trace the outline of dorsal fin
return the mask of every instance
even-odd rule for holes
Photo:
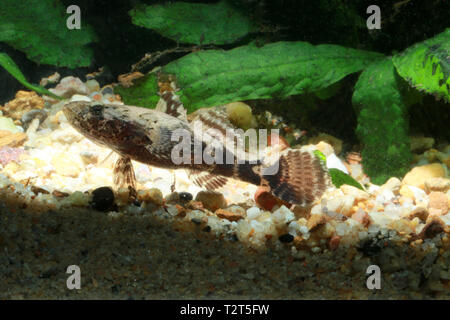
[[[172,116],[180,119],[187,122],[187,112],[180,100],[179,96],[174,93],[176,92],[170,91],[165,91],[160,94],[160,99],[156,105],[155,110],[166,113]]]
[[[208,145],[211,141],[211,137],[222,143],[225,142],[225,146],[230,150],[235,150],[238,144],[244,147],[244,137],[241,130],[231,123],[228,117],[225,106],[216,106],[218,107],[205,108],[197,110],[194,114],[190,115],[190,121],[191,127],[196,134],[203,134],[204,140]],[[197,123],[201,124],[201,132],[198,132],[196,127]]]

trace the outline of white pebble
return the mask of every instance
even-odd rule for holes
[[[340,160],[334,153],[327,157],[326,162],[327,168],[334,168],[342,171],[346,173],[347,174],[349,173],[347,169],[341,160]]]
[[[261,211],[258,207],[252,207],[248,209],[247,210],[247,218],[250,220],[256,219],[260,216],[262,212]]]

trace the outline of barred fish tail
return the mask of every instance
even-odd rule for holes
[[[273,174],[264,174],[264,169],[262,175],[262,184],[268,186],[272,194],[281,199],[289,203],[295,204],[306,207],[311,205],[322,196],[326,189],[330,186],[331,180],[324,163],[321,162],[319,158],[315,156],[313,152],[299,149],[288,149],[283,152],[275,164],[279,169]]]

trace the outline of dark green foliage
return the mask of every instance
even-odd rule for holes
[[[360,183],[357,182],[354,178],[342,171],[338,169],[332,168],[328,169],[332,182],[337,188],[345,184],[348,185],[353,186],[359,189],[364,190]]]
[[[65,11],[65,7],[61,4],[59,0],[29,0],[25,1],[9,0],[2,0],[0,14],[0,41],[4,41],[16,49],[25,52],[28,58],[40,64],[48,64],[73,68],[83,66],[89,66],[93,57],[93,52],[87,45],[96,39],[94,34],[88,25],[82,24],[81,30],[69,30],[66,25],[66,20],[69,16]]]
[[[144,6],[145,5],[139,5],[129,12],[132,18],[132,22],[136,25],[152,29],[156,31],[163,36],[182,43],[201,44],[227,44],[232,43],[255,30],[255,28],[249,18],[236,10],[225,1],[221,1],[214,4],[204,4],[183,2],[179,2]]]
[[[393,57],[393,62],[399,74],[413,86],[418,89],[434,95],[447,101],[450,102],[450,97],[449,93],[450,85],[450,60],[449,56],[450,50],[450,29],[432,38],[417,44],[409,48],[402,53]]]
[[[401,177],[407,172],[412,156],[410,150],[408,131],[407,110],[401,94],[398,76],[392,63],[391,59],[385,59],[369,66],[360,76],[355,88],[353,100],[358,119],[358,124],[356,132],[363,146],[362,157],[365,172],[370,176],[373,183],[382,184],[389,178],[393,176]]]
[[[318,91],[326,88],[335,83],[347,75],[361,70],[372,61],[380,59],[381,54],[332,45],[322,45],[314,46],[305,42],[276,42],[260,48],[253,46],[243,46],[229,51],[217,50],[209,50],[192,53],[170,63],[162,68],[163,72],[176,75],[178,86],[182,89],[179,93],[186,108],[191,112],[201,107],[207,107],[242,100],[272,98],[284,98],[292,95]],[[139,87],[143,89],[145,85],[141,82]],[[154,83],[154,78],[150,77],[149,81]],[[147,92],[149,96],[155,92]],[[128,98],[127,103],[132,100]]]
[[[12,76],[26,87],[37,92],[37,93],[49,96],[58,99],[62,99],[62,98],[54,94],[43,87],[30,84],[25,78],[25,77],[17,66],[11,58],[6,54],[0,52],[0,66],[1,66],[12,75]]]
[[[159,100],[159,96],[157,95],[158,89],[157,78],[154,73],[150,73],[143,77],[138,79],[134,81],[134,85],[132,87],[126,88],[119,86],[115,87],[115,93],[118,93],[126,104],[150,108],[154,108]]]

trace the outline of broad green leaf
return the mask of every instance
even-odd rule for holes
[[[29,0],[25,1],[9,0],[2,0],[0,14],[0,41],[4,41],[16,49],[26,53],[27,57],[37,63],[54,65],[72,68],[85,66],[89,66],[93,57],[93,50],[86,45],[95,40],[95,36],[88,25],[81,19],[81,29],[75,29],[71,30],[67,28],[66,21],[70,15],[66,13],[66,8],[61,4],[59,0]]]
[[[145,76],[141,78],[134,80],[134,86],[127,88],[120,86],[115,87],[114,91],[121,96],[122,100],[128,105],[132,105],[150,108],[154,108],[159,100],[158,91],[157,77],[154,73],[150,73]]]
[[[215,4],[209,4],[178,2],[154,5],[139,5],[129,12],[132,18],[133,24],[154,30],[163,36],[182,43],[203,44],[227,44],[232,43],[255,30],[255,28],[248,17],[242,14],[231,6],[225,0]]]
[[[331,168],[328,170],[332,180],[333,185],[334,185],[338,188],[344,184],[348,185],[353,186],[362,190],[364,190],[364,189],[361,184],[354,179],[354,178],[342,171],[338,169],[334,168]]]
[[[348,75],[363,69],[373,61],[382,58],[382,54],[342,47],[337,45],[321,45],[315,46],[305,42],[276,42],[259,48],[255,46],[243,46],[227,51],[212,50],[196,52],[187,55],[178,60],[172,62],[162,68],[163,72],[176,75],[182,101],[190,112],[198,108],[251,99],[282,98],[292,95],[313,92],[326,88]]]
[[[422,90],[441,98],[445,99],[445,101],[450,102],[449,87],[450,89],[450,28],[445,31],[432,38],[412,46],[400,54],[393,57],[393,62],[399,74],[413,86],[419,90]]]
[[[64,99],[59,96],[54,94],[48,90],[42,87],[30,84],[25,78],[25,77],[22,73],[18,67],[10,57],[6,54],[0,52],[0,65],[16,79],[26,87],[40,94],[49,96],[58,99]]]
[[[357,113],[357,119],[358,123],[356,132],[363,146],[362,155],[364,170],[374,184],[382,184],[389,178],[393,176],[402,177],[407,171],[412,157],[409,144],[407,112],[400,89],[400,80],[390,59],[385,59],[369,66],[360,76],[356,84],[352,100]]]

